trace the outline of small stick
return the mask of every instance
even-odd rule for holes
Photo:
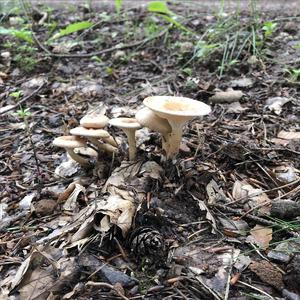
[[[18,102],[18,103],[1,112],[0,111],[0,115],[1,115],[16,108],[22,104],[35,95],[43,88],[46,83],[47,82],[43,82],[39,87],[30,94],[19,101]]]
[[[247,286],[247,287],[257,291],[273,300],[274,300],[276,299],[269,294],[264,291],[257,288],[252,285],[246,283],[241,281],[238,281],[238,283],[243,284],[241,285]]]

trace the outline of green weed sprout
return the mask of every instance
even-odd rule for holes
[[[19,90],[20,91],[16,91],[9,94],[9,96],[15,98],[16,101],[18,101],[23,94],[23,91]]]
[[[272,35],[275,31],[277,27],[277,23],[275,23],[271,21],[268,21],[264,23],[262,29],[264,31],[264,35],[266,38]]]

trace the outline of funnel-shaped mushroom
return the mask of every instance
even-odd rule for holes
[[[169,134],[172,130],[171,126],[170,125],[167,120],[162,118],[157,115],[152,111],[149,108],[145,107],[137,112],[135,116],[137,120],[142,126],[147,127],[152,130],[161,133],[162,137],[162,147],[167,153],[168,149],[168,140]]]
[[[72,135],[85,137],[100,150],[107,152],[107,153],[111,154],[117,151],[117,148],[114,147],[109,144],[101,143],[97,140],[101,138],[106,138],[110,137],[110,135],[106,130],[100,129],[89,129],[82,127],[77,127],[72,129],[71,128],[70,132]]]
[[[85,141],[82,139],[78,137],[72,136],[62,136],[54,139],[53,144],[55,146],[64,148],[72,159],[79,163],[81,165],[85,167],[89,166],[89,162],[85,159],[79,155],[74,152],[74,149],[80,147],[85,147],[86,145]]]
[[[141,128],[141,126],[137,121],[136,119],[132,118],[114,118],[116,119],[111,119],[109,122],[110,125],[117,127],[123,130],[126,135],[128,140],[129,152],[129,160],[135,160],[136,156],[137,148],[136,150],[135,132],[136,130]]]
[[[167,158],[172,158],[178,153],[182,136],[182,130],[185,123],[195,117],[201,116],[209,114],[211,110],[210,106],[209,106],[202,102],[188,98],[183,97],[161,96],[155,96],[151,97],[147,97],[144,101],[145,106],[147,107],[160,117],[166,119],[170,125],[173,131],[169,135],[169,145],[167,153]]]

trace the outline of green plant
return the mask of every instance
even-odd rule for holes
[[[264,23],[262,29],[264,31],[264,35],[266,38],[270,36],[275,32],[277,25],[278,24],[270,21],[268,21]]]
[[[191,32],[191,30],[190,30],[177,21],[178,16],[168,8],[167,3],[163,1],[153,1],[149,3],[148,2],[147,10],[148,8],[148,12],[154,13],[169,23],[176,26],[179,29],[189,32]]]
[[[16,91],[9,94],[9,96],[13,97],[13,99],[14,97],[16,101],[19,101],[20,97],[23,95],[23,91],[19,90],[20,91]]]
[[[122,8],[122,4],[123,0],[115,0],[115,8],[118,14],[120,14]]]
[[[0,35],[9,35],[32,44],[34,43],[33,38],[32,40],[32,35],[31,31],[24,29],[16,30],[18,29],[11,28],[7,29],[9,28],[0,27]]]
[[[21,69],[27,73],[33,71],[37,64],[37,60],[34,58],[30,56],[27,56],[23,54],[19,53],[13,59],[17,66],[21,68]]]
[[[71,24],[69,24],[66,28],[62,29],[57,33],[52,36],[48,41],[52,41],[60,38],[64,36],[69,35],[75,32],[90,28],[92,25],[93,27],[93,23],[86,21],[82,21],[84,22],[79,22]]]
[[[290,75],[292,80],[294,81],[298,81],[300,78],[300,69],[290,69],[292,70],[287,70],[287,71]]]
[[[147,20],[149,21],[146,21],[144,28],[145,34],[148,38],[149,37],[156,35],[161,29],[161,26],[160,26],[157,24],[152,20]]]
[[[210,44],[203,40],[199,40],[195,47],[195,54],[194,54],[196,58],[201,59],[207,58],[210,55],[221,46],[221,45],[217,43],[213,44],[214,43]]]
[[[30,111],[30,108],[23,109],[22,106],[18,111],[17,109],[16,115],[22,119],[24,120],[26,126],[27,125],[28,127],[28,117],[30,117],[32,115]]]

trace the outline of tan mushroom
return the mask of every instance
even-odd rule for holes
[[[66,150],[70,157],[81,165],[85,167],[87,167],[90,165],[88,161],[79,155],[74,152],[74,149],[79,147],[83,147],[87,146],[85,140],[75,136],[62,136],[54,139],[53,144],[55,146],[63,148]]]
[[[83,117],[80,121],[80,125],[85,128],[92,129],[101,129],[105,127],[108,124],[109,118],[104,115],[100,115],[90,114],[92,115],[87,115]],[[118,147],[118,145],[114,138],[112,136],[108,135],[107,137],[102,137],[103,141],[115,147]]]
[[[145,106],[147,107],[160,117],[166,119],[170,125],[173,131],[169,134],[167,158],[173,158],[179,151],[180,144],[182,137],[182,130],[184,125],[187,121],[197,117],[209,114],[211,111],[211,107],[202,102],[188,98],[183,97],[161,96],[155,96],[151,97],[147,97],[144,101]]]
[[[110,125],[117,127],[123,130],[126,135],[128,140],[129,152],[129,159],[130,161],[135,160],[137,151],[136,146],[135,134],[136,130],[141,128],[141,126],[137,121],[135,118],[114,118],[116,119],[111,119],[109,122]]]
[[[143,126],[148,128],[154,131],[159,132],[162,136],[162,147],[167,153],[168,149],[168,142],[169,134],[172,130],[171,126],[170,125],[167,120],[162,118],[157,115],[152,111],[149,108],[145,107],[137,112],[135,116],[135,117],[139,123]]]
[[[104,115],[97,115],[91,114],[93,115],[87,115],[83,117],[80,121],[80,125],[86,128],[94,128],[99,129],[103,128],[108,124],[109,118]]]
[[[100,150],[104,151],[110,154],[111,154],[117,151],[117,148],[109,144],[102,143],[97,139],[101,139],[106,138],[110,136],[108,132],[106,130],[100,129],[89,129],[82,127],[77,127],[70,130],[70,134],[77,136],[86,137],[88,141],[92,143],[94,145]]]

